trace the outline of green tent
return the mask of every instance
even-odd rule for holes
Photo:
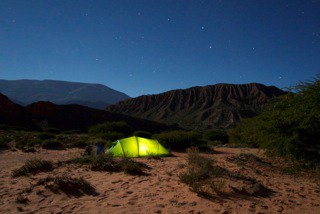
[[[170,153],[156,140],[133,136],[133,137],[126,138],[113,142],[112,146],[108,151],[107,149],[106,153],[112,153],[116,157],[137,157],[158,156],[168,156]]]

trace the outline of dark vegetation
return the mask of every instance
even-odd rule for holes
[[[11,142],[11,139],[7,137],[1,136],[0,137],[0,150],[2,150],[9,149],[10,147],[9,143]]]
[[[44,160],[40,159],[29,159],[31,160],[27,160],[23,166],[19,168],[12,171],[12,177],[27,176],[25,175],[31,174],[35,174],[41,172],[45,172],[50,171],[53,169],[53,165],[51,161]]]
[[[208,198],[213,198],[215,194],[219,196],[223,195],[227,195],[227,188],[229,188],[232,193],[240,194],[250,196],[256,196],[267,197],[273,193],[272,191],[264,186],[254,178],[248,177],[238,173],[234,173],[227,170],[217,165],[212,159],[201,156],[197,148],[192,148],[187,150],[188,154],[187,159],[187,170],[179,175],[180,181],[187,184],[190,188],[191,191],[195,192],[198,196]]]
[[[64,148],[64,145],[60,142],[58,140],[52,139],[54,140],[46,140],[42,142],[42,147],[43,149],[56,150],[60,150]]]
[[[151,138],[152,137],[152,133],[151,132],[138,130],[138,131],[133,132],[133,136],[136,136],[146,138]]]
[[[319,78],[311,82],[301,83],[292,89],[297,93],[290,93],[276,98],[271,102],[263,113],[255,118],[242,120],[231,133],[232,141],[239,144],[254,147],[258,147],[266,149],[268,155],[273,156],[279,156],[298,163],[303,168],[315,169],[320,163],[320,80]]]
[[[114,159],[112,155],[113,154],[102,154],[102,155],[95,156],[97,155],[85,156],[69,160],[65,163],[72,163],[84,165],[88,165],[92,171],[98,171],[118,172],[122,171],[127,174],[134,175],[145,175],[147,174],[143,172],[143,168],[147,168],[149,167],[145,165],[137,162],[131,159],[124,158],[122,159]]]
[[[206,140],[213,141],[220,141],[220,142],[225,144],[228,143],[229,139],[229,137],[228,133],[224,130],[209,130],[204,133],[204,137]]]
[[[37,184],[38,185],[43,185],[50,190],[55,193],[59,193],[61,191],[65,193],[66,195],[79,197],[83,195],[96,195],[98,194],[95,189],[88,181],[81,177],[82,178],[75,178],[68,176],[63,175],[65,176],[48,177],[39,180]]]
[[[187,158],[188,166],[187,171],[179,175],[180,181],[187,184],[190,188],[190,190],[196,193],[200,196],[205,197],[209,197],[212,191],[218,194],[222,193],[224,186],[224,181],[220,179],[226,174],[226,170],[216,165],[213,160],[199,155],[199,150],[194,147],[187,150],[188,154],[188,160]],[[217,180],[213,181],[214,178],[220,178]]]
[[[153,137],[151,138],[157,139],[164,147],[169,148],[172,150],[181,151],[186,151],[184,150],[193,146],[196,146],[201,144],[202,135],[200,133],[193,131],[180,131],[176,130],[178,131],[171,131],[153,135]]]

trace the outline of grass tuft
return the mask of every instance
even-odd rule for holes
[[[51,161],[44,160],[40,159],[29,159],[31,160],[27,160],[23,166],[19,168],[12,171],[12,177],[16,177],[25,176],[29,174],[35,174],[41,172],[51,171],[53,169],[53,165]]]
[[[75,178],[68,176],[59,176],[55,177],[47,177],[38,181],[37,185],[43,185],[50,190],[55,193],[63,192],[69,196],[73,196],[78,197],[85,195],[96,195],[98,194],[93,186],[88,181],[81,177],[82,178]]]

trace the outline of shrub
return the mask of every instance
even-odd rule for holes
[[[142,168],[146,168],[149,166],[134,161],[130,159],[125,158],[121,159],[123,160],[117,161],[114,159],[112,154],[108,153],[109,154],[96,155],[88,156],[84,156],[80,158],[77,158],[66,161],[66,163],[74,163],[88,165],[90,166],[91,170],[96,171],[101,171],[118,172],[123,171],[127,174],[136,175],[141,175],[145,174],[142,170]]]
[[[108,132],[104,133],[101,133],[94,136],[110,141],[117,141],[115,140],[121,139],[125,137],[124,134],[116,132]]]
[[[74,178],[69,176],[63,175],[65,176],[49,177],[45,178],[38,181],[37,185],[43,185],[47,188],[51,190],[52,192],[57,193],[60,191],[64,192],[65,194],[74,196],[78,197],[84,195],[84,194],[89,195],[97,195],[97,193],[95,189],[88,181],[81,177],[82,178]]]
[[[228,133],[226,131],[222,130],[212,130],[205,132],[204,137],[204,138],[211,141],[221,141],[223,143],[228,143],[229,139]]]
[[[46,140],[42,142],[42,148],[45,149],[56,150],[63,149],[63,144],[60,142],[56,140]]]
[[[11,140],[11,139],[7,137],[2,137],[1,135],[0,140],[0,150],[10,149],[8,148],[10,148],[9,144]]]
[[[184,150],[192,146],[196,146],[199,143],[202,136],[198,133],[193,131],[169,131],[171,132],[166,132],[158,134],[153,135],[152,139],[153,138],[159,140],[160,143],[166,147],[171,149],[174,150]]]
[[[83,132],[80,130],[70,130],[62,132],[67,135],[77,134],[81,134]]]
[[[131,128],[130,127],[127,123],[123,121],[118,121],[120,122],[108,122],[101,124],[96,125],[89,128],[89,134],[92,135],[99,135],[97,134],[112,132],[121,133],[125,135],[129,134],[131,132]]]
[[[303,163],[310,166],[314,166],[320,163],[320,137],[320,79],[318,78],[311,82],[301,83],[292,89],[297,93],[290,93],[276,98],[269,103],[265,111],[259,116],[255,118],[246,120],[242,122],[236,127],[232,133],[232,139],[240,143],[257,146],[267,149],[267,154],[274,156],[274,155],[283,157]]]
[[[23,166],[19,168],[12,171],[12,177],[26,176],[28,173],[35,174],[41,172],[50,171],[53,169],[53,165],[51,161],[44,160],[38,159],[29,159],[31,160],[27,160]]]
[[[20,137],[15,140],[15,146],[19,149],[25,150],[41,144],[41,140],[40,140],[32,135],[31,135],[25,134],[27,135],[24,135]]]
[[[84,141],[76,141],[72,143],[71,146],[72,147],[80,148],[84,148],[89,145],[90,145],[88,142]]]
[[[62,131],[56,128],[47,128],[49,129],[45,129],[45,132],[53,134],[60,134],[61,132]]]
[[[29,130],[25,127],[16,126],[12,126],[4,124],[0,124],[0,129],[3,130],[10,130],[23,131],[27,131]]]
[[[72,163],[85,164],[90,166],[91,170],[96,171],[107,171],[114,172],[121,171],[121,167],[119,165],[114,159],[112,154],[103,154],[101,155],[85,156],[83,157],[70,160],[67,162]]]
[[[54,134],[46,132],[43,132],[39,134],[38,137],[40,140],[44,140],[53,139],[56,137]]]
[[[152,134],[150,132],[146,131],[136,131],[132,134],[135,136],[146,138],[151,138]]]
[[[191,191],[196,192],[200,196],[206,197],[210,195],[210,191],[213,191],[219,194],[222,192],[222,184],[212,179],[224,177],[227,171],[220,167],[215,165],[213,160],[204,157],[199,155],[199,150],[194,147],[187,150],[188,154],[187,158],[188,160],[187,171],[183,173],[179,174],[180,181],[189,185]]]
[[[69,140],[69,147],[74,148],[74,147],[77,148],[84,148],[89,145],[90,145],[89,138],[85,136],[71,136],[73,137]]]
[[[132,160],[125,158],[120,162],[121,169],[125,172],[124,173],[132,175],[139,175],[144,174],[142,170],[142,166],[139,163],[135,162]]]

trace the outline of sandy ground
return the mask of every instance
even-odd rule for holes
[[[178,173],[185,171],[186,154],[180,153],[174,153],[175,157],[162,158],[161,160],[149,159],[134,159],[148,165],[150,169],[145,170],[150,176],[133,176],[127,175],[122,172],[118,173],[98,172],[92,171],[84,166],[76,166],[72,165],[59,167],[50,172],[45,172],[26,177],[11,178],[12,170],[22,166],[27,159],[38,157],[56,162],[66,160],[80,155],[81,150],[77,149],[58,151],[41,150],[35,153],[29,153],[6,151],[0,153],[0,213],[16,213],[20,212],[29,213],[320,213],[320,200],[319,185],[306,178],[289,176],[273,170],[260,169],[262,173],[257,174],[254,169],[229,162],[227,158],[243,152],[264,156],[260,150],[252,149],[218,148],[216,154],[206,154],[206,156],[216,160],[217,164],[231,171],[241,173],[253,177],[271,190],[272,194],[263,197],[243,196],[218,197],[210,200],[199,197],[184,184],[179,182]],[[75,177],[83,177],[91,183],[99,194],[95,196],[84,195],[80,197],[68,196],[63,193],[56,194],[45,188],[41,194],[36,193],[39,187],[26,195],[29,200],[28,204],[20,204],[16,202],[17,195],[23,190],[33,184],[40,178],[50,175],[54,176],[65,174]]]

